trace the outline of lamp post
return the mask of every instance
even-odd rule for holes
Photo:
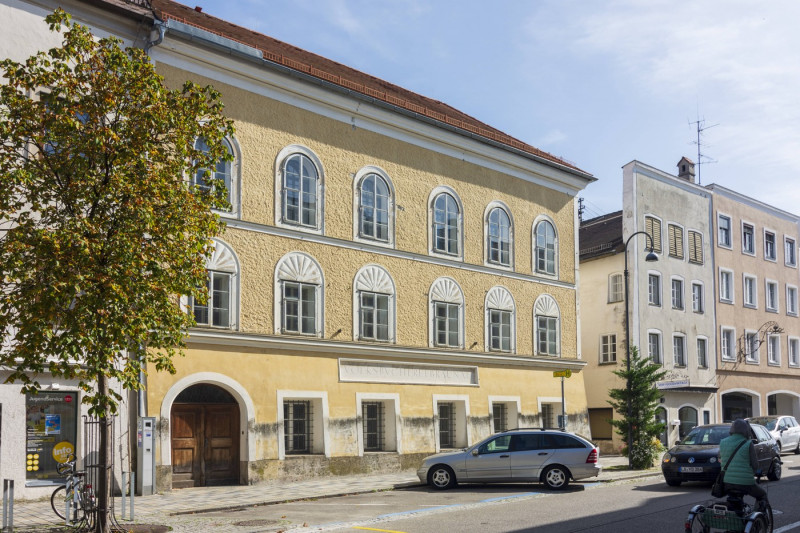
[[[646,231],[637,231],[630,235],[625,242],[624,249],[624,276],[625,290],[624,294],[625,298],[625,331],[627,380],[626,384],[627,400],[627,439],[629,468],[632,468],[632,454],[633,436],[631,424],[632,410],[632,401],[631,397],[632,391],[630,371],[631,369],[630,356],[631,358],[630,349],[629,302],[629,276],[627,251],[628,245],[632,238],[640,234],[645,235],[650,244],[648,253],[644,261],[651,262],[658,261],[658,257],[653,250],[653,239]]]

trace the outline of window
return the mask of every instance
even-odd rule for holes
[[[364,451],[385,451],[385,412],[384,403],[379,401],[363,401],[362,405],[363,441]]]
[[[451,402],[439,402],[437,406],[438,408],[438,418],[439,442],[440,448],[455,448],[455,419],[456,415],[455,410],[455,404]]]
[[[360,414],[357,420],[359,455],[363,452],[394,452],[398,450],[398,439],[397,416],[399,400],[398,394],[363,393],[356,392],[356,408]]]
[[[359,189],[359,237],[366,239],[384,242],[389,242],[391,238],[390,227],[391,192],[389,186],[384,178],[374,173],[370,173],[363,178]]]
[[[307,400],[291,400],[283,402],[284,420],[284,448],[286,454],[309,454],[314,453],[313,446],[312,402]]]
[[[511,225],[510,218],[506,211],[498,206],[490,210],[488,219],[487,238],[488,262],[494,264],[505,266],[511,266]]]
[[[236,328],[238,308],[238,297],[237,284],[238,262],[231,248],[220,241],[214,240],[211,252],[206,261],[208,298],[207,303],[201,303],[192,297],[189,297],[188,307],[191,311],[198,326],[230,328]]]
[[[773,365],[780,365],[780,335],[767,335],[767,342],[768,364]]]
[[[559,330],[559,325],[560,313],[557,305],[552,296],[547,295],[543,295],[536,299],[534,306],[535,344],[536,355],[543,355],[558,356],[560,351]]]
[[[611,363],[616,362],[617,358],[616,354],[617,350],[616,338],[615,334],[601,335],[601,346],[600,363]]]
[[[462,327],[463,319],[463,294],[461,289],[455,281],[449,278],[439,278],[432,286],[430,293],[430,305],[431,327],[432,336],[430,342],[432,346],[453,347],[461,347],[463,343]]]
[[[508,411],[507,406],[503,403],[492,403],[492,417],[495,432],[502,432],[508,430]]]
[[[233,175],[233,162],[220,159],[212,169],[204,168],[198,169],[194,176],[193,185],[204,191],[210,191],[217,186],[221,186],[225,188],[226,193],[223,197],[229,206],[223,211],[231,213],[236,213],[234,182]],[[202,152],[208,152],[209,148],[204,138],[200,137],[195,141],[195,149]],[[223,139],[222,143],[229,155],[233,154],[231,144],[227,139]]]
[[[320,175],[318,168],[308,153],[291,153],[284,158],[280,167],[281,179],[281,224],[316,230],[321,228],[320,205],[320,196],[321,192]]]
[[[757,287],[756,278],[752,276],[744,275],[743,280],[743,306],[755,308],[757,307]]]
[[[541,221],[536,225],[535,234],[535,268],[536,272],[551,275],[556,275],[556,236],[554,226],[548,221]]]
[[[502,287],[494,287],[487,294],[486,300],[487,342],[486,350],[494,351],[511,352],[515,350],[515,305],[512,297],[508,290]]]
[[[794,239],[785,236],[784,245],[785,261],[785,265],[794,267],[797,264],[796,259],[796,243]]]
[[[787,290],[786,299],[786,312],[788,315],[797,316],[798,314],[798,297],[797,288],[793,286],[787,285],[786,292]]]
[[[707,353],[707,339],[699,337],[697,339],[697,362],[698,368],[708,368]]]
[[[720,270],[720,302],[733,303],[733,287],[732,282],[733,272],[725,270]]]
[[[680,259],[684,259],[683,234],[683,228],[673,224],[668,224],[669,250],[669,256]]]
[[[275,321],[276,333],[283,333],[320,336],[324,333],[322,317],[324,280],[318,264],[308,255],[300,252],[291,252],[283,257],[278,263],[276,268],[275,311]]]
[[[615,273],[610,275],[608,279],[608,303],[614,303],[622,301],[624,292],[623,279],[623,275],[619,273]]]
[[[796,338],[789,338],[788,343],[788,348],[789,366],[796,367],[800,366],[800,339]]]
[[[703,239],[701,233],[693,230],[688,230],[689,250],[689,262],[697,264],[703,264]]]
[[[747,254],[754,255],[755,253],[754,226],[749,224],[742,224],[742,251]]]
[[[651,216],[645,216],[645,231],[652,239],[653,251],[660,254],[662,250],[661,237],[661,221]]]
[[[378,265],[367,265],[357,273],[354,284],[355,306],[355,315],[358,319],[354,329],[355,338],[362,340],[384,342],[395,342],[395,290],[394,283],[388,272]]]
[[[660,275],[656,274],[650,273],[648,277],[648,301],[650,305],[659,306],[661,305],[661,292]]]
[[[460,256],[460,237],[461,215],[459,206],[453,195],[446,193],[440,193],[435,198],[433,202],[433,221],[432,230],[433,250],[440,253],[456,256]]]
[[[662,364],[661,349],[661,335],[656,332],[649,332],[648,335],[648,355],[651,361],[656,364]]]
[[[758,338],[757,333],[753,332],[746,332],[745,337],[746,362],[751,363],[759,363],[759,352],[760,342]]]
[[[692,283],[692,308],[693,312],[698,313],[704,313],[704,286],[700,283]]]
[[[672,309],[684,310],[683,280],[674,278],[671,281],[671,289]]]
[[[778,312],[778,283],[773,281],[766,281],[766,307],[767,311],[774,312]]]
[[[765,259],[773,261],[776,260],[776,249],[775,234],[771,232],[765,230],[764,235],[764,253]]]
[[[732,328],[723,328],[721,330],[721,344],[720,351],[722,359],[732,361],[736,359],[735,347],[735,332]]]
[[[730,248],[731,246],[731,221],[730,217],[722,215],[718,215],[718,243],[720,246]]]
[[[673,337],[673,355],[674,365],[677,367],[685,367],[686,365],[685,340],[685,336],[675,335]]]

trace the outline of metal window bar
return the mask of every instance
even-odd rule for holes
[[[439,424],[440,446],[442,448],[451,448],[455,447],[454,440],[455,442],[455,409],[453,403],[438,403]]]
[[[493,406],[493,414],[494,430],[496,433],[505,431],[508,429],[507,406],[501,403],[494,403]]]
[[[312,427],[313,413],[311,401],[307,400],[292,400],[284,402],[284,422],[285,454],[308,454],[313,453],[313,434]]]
[[[112,416],[108,418],[96,418],[83,415],[84,435],[84,470],[86,471],[85,488],[91,485],[95,494],[95,500],[91,509],[87,509],[87,518],[94,522],[100,514],[106,514],[108,522],[113,529],[122,529],[115,517],[114,478],[113,474],[115,455],[111,444],[115,442],[114,430],[116,417]],[[105,475],[111,485],[109,489],[109,498],[106,508],[101,508],[97,493],[100,477]],[[101,461],[101,432],[103,423],[108,427],[108,457],[105,466]]]
[[[385,430],[384,426],[385,416],[385,406],[383,402],[362,402],[363,431],[364,451],[385,451]]]

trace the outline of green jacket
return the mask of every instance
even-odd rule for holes
[[[755,484],[754,470],[751,465],[751,454],[750,449],[753,445],[752,442],[747,442],[737,451],[726,471],[724,477],[724,483],[743,485],[751,485]],[[734,434],[720,441],[720,448],[721,468],[723,468],[734,451],[741,442],[750,440],[739,434]]]

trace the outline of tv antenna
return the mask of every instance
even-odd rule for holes
[[[701,185],[701,168],[703,163],[716,163],[717,161],[705,155],[702,151],[702,136],[705,131],[719,125],[717,124],[706,126],[706,122],[704,118],[702,119],[698,116],[697,120],[689,123],[691,125],[695,125],[696,129],[696,141],[691,142],[697,146],[697,181],[698,185]]]

